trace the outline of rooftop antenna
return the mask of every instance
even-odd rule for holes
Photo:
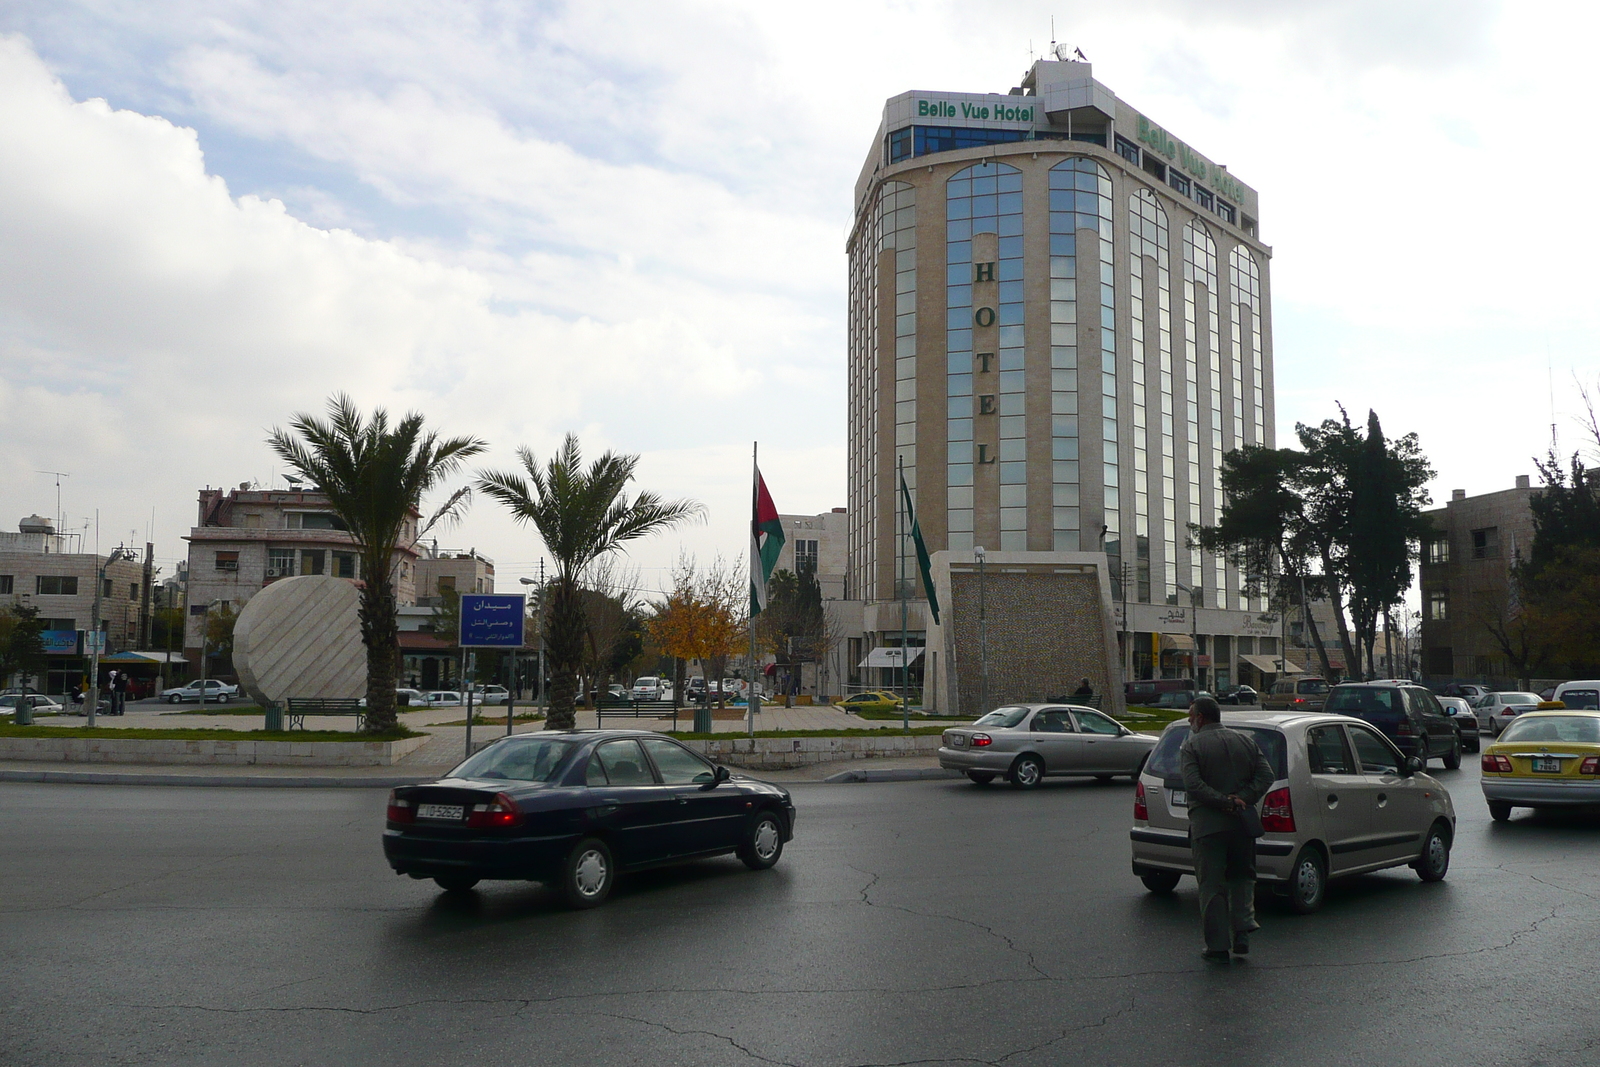
[[[64,517],[62,513],[61,496],[61,478],[71,476],[66,472],[36,470],[35,473],[49,474],[55,476],[56,499],[55,526],[56,533],[60,534],[64,523]]]
[[[1557,450],[1557,426],[1554,403],[1553,380],[1553,368],[1549,338],[1547,333],[1546,347],[1547,351],[1547,382],[1549,394],[1549,402],[1551,422],[1551,452],[1553,457]]]

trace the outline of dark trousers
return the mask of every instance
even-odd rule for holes
[[[1234,934],[1246,933],[1257,928],[1254,911],[1254,895],[1256,876],[1254,839],[1241,831],[1227,831],[1198,838],[1192,842],[1192,853],[1199,890],[1199,901],[1207,950],[1228,951],[1232,946]]]

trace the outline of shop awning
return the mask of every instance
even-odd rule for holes
[[[103,664],[114,664],[121,663],[130,665],[153,664],[165,663],[179,665],[188,664],[186,659],[181,653],[162,651],[140,651],[126,650],[114,654],[102,656],[99,661]]]
[[[1185,651],[1192,650],[1195,646],[1192,636],[1188,634],[1161,634],[1162,651]]]
[[[1269,674],[1298,674],[1304,672],[1290,661],[1277,657],[1270,656],[1241,654],[1239,658],[1253,666],[1259,671]]]
[[[899,647],[880,647],[872,650],[858,666],[874,668],[899,668],[905,665],[904,657],[906,650]],[[914,662],[921,657],[924,649],[913,645],[910,649],[910,662]]]

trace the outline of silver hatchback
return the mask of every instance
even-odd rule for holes
[[[1275,781],[1259,806],[1265,835],[1256,841],[1258,880],[1286,889],[1292,909],[1305,914],[1322,905],[1327,879],[1410,864],[1424,881],[1438,881],[1446,875],[1457,820],[1446,788],[1401,753],[1380,731],[1361,721],[1335,714],[1223,713],[1223,725],[1251,734],[1273,767]],[[1131,834],[1132,870],[1152,892],[1171,892],[1183,874],[1193,873],[1188,831],[1188,799],[1179,768],[1179,748],[1190,732],[1186,721],[1169,725],[1138,778]]]
[[[1003,776],[1015,788],[1033,788],[1047,776],[1091,776],[1105,780],[1117,775],[1136,776],[1158,739],[1152,735],[1134,733],[1097,709],[1062,704],[1022,704],[999,707],[978,719],[971,726],[944,730],[939,756],[941,767],[960,771],[981,786]]]

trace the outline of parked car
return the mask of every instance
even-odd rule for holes
[[[397,707],[404,709],[415,709],[427,706],[424,694],[418,690],[406,688],[399,688],[395,690]],[[361,697],[358,705],[363,708],[368,706],[367,697]]]
[[[639,701],[653,701],[671,699],[671,684],[658,676],[642,676],[635,679],[628,693],[628,699]]]
[[[1527,692],[1490,692],[1478,698],[1473,707],[1481,724],[1486,724],[1492,736],[1498,736],[1518,715],[1537,710],[1541,701],[1538,695]]]
[[[1481,750],[1481,738],[1478,720],[1469,702],[1464,698],[1458,697],[1440,696],[1436,698],[1451,721],[1461,739],[1463,750],[1467,752],[1476,753]]]
[[[18,704],[25,702],[33,715],[57,715],[64,714],[66,710],[63,705],[51,697],[38,693],[24,694],[12,693],[0,697],[0,714],[15,714]]]
[[[1187,709],[1199,697],[1212,695],[1204,690],[1178,690],[1161,693],[1153,706],[1162,709]]]
[[[1411,683],[1363,682],[1340,684],[1328,694],[1324,710],[1362,719],[1378,729],[1405,754],[1423,760],[1440,757],[1447,769],[1459,769],[1464,742],[1436,697],[1424,687]]]
[[[1105,781],[1118,774],[1136,776],[1156,741],[1155,736],[1133,732],[1096,709],[1073,705],[1028,705],[1002,706],[977,719],[971,726],[945,729],[938,754],[941,767],[962,772],[977,785],[987,785],[1000,776],[1017,789],[1036,788],[1048,775],[1092,776]]]
[[[1310,712],[1321,711],[1330,688],[1325,678],[1309,677],[1282,679],[1275,681],[1267,692],[1260,697],[1260,704],[1264,710]]]
[[[1487,747],[1481,757],[1481,787],[1493,820],[1506,821],[1516,806],[1543,808],[1600,804],[1600,711],[1557,711],[1533,711],[1519,715],[1507,726],[1497,742]]]
[[[182,686],[163,690],[159,695],[162,700],[172,704],[190,701],[201,702],[202,681],[197,679]],[[238,687],[213,679],[204,679],[204,702],[225,704],[238,695]]]
[[[1248,685],[1231,685],[1223,689],[1217,696],[1219,704],[1241,706],[1258,704],[1260,698],[1258,692]]]
[[[1223,726],[1250,733],[1273,767],[1274,783],[1259,805],[1265,835],[1256,842],[1257,879],[1286,893],[1292,909],[1305,915],[1322,907],[1328,879],[1409,864],[1424,881],[1440,881],[1447,872],[1457,820],[1448,790],[1372,726],[1341,715],[1224,712]],[[1169,724],[1137,779],[1131,838],[1133,871],[1151,892],[1169,892],[1194,868],[1188,835],[1189,799],[1179,769],[1179,748],[1190,732],[1187,721]]]
[[[1562,702],[1567,710],[1600,710],[1600,680],[1566,681],[1554,688],[1550,699]]]
[[[619,683],[609,683],[607,691],[606,702],[624,702],[630,699],[629,688]],[[589,688],[587,696],[587,702],[590,707],[595,707],[598,693],[597,688]]]
[[[34,694],[43,695],[41,691],[31,686],[13,686],[0,689],[0,696],[8,696],[22,694]]]
[[[472,687],[474,705],[480,704],[490,706],[499,705],[504,705],[510,697],[509,689],[500,685],[476,685]]]
[[[429,691],[423,694],[423,704],[427,707],[455,707],[464,706],[464,698],[462,693],[457,691]]]
[[[1444,686],[1440,695],[1458,696],[1466,699],[1470,702],[1474,702],[1489,693],[1490,689],[1486,686],[1474,683],[1465,683],[1451,682]]]
[[[606,730],[504,737],[463,762],[438,782],[394,789],[390,795],[382,847],[392,869],[417,879],[432,878],[446,892],[465,892],[482,879],[534,880],[555,886],[571,907],[590,908],[605,902],[618,873],[734,852],[753,871],[773,867],[793,834],[795,810],[788,790],[729,772],[666,736],[637,731]]]
[[[876,712],[894,712],[900,709],[903,700],[899,695],[884,691],[868,691],[848,696],[838,701],[836,706],[849,713],[859,713],[863,711]]]
[[[692,703],[699,703],[720,701],[727,703],[743,699],[742,690],[736,688],[728,682],[714,683],[709,689],[703,684],[698,687],[689,688],[687,696],[688,701]]]
[[[1192,691],[1197,688],[1193,680],[1188,678],[1176,678],[1174,679],[1149,679],[1137,680],[1124,683],[1126,703],[1131,706],[1156,706],[1161,694],[1171,692]]]

